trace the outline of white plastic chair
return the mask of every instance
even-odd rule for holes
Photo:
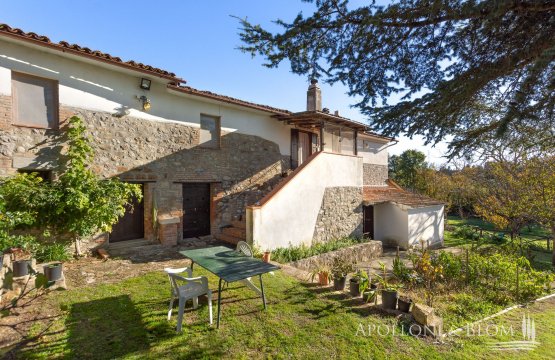
[[[241,253],[246,256],[251,257],[253,257],[253,253],[251,247],[244,241],[239,241],[237,244],[236,251]]]
[[[185,306],[187,300],[192,299],[194,309],[198,308],[198,296],[207,295],[208,301],[210,326],[213,322],[212,311],[212,293],[208,286],[208,279],[204,276],[196,277],[192,277],[192,270],[186,267],[184,268],[165,268],[164,270],[167,274],[169,278],[171,286],[171,298],[169,306],[168,321],[171,319],[171,315],[175,299],[179,299],[179,307],[177,323],[177,332],[181,332],[182,328],[182,323]],[[181,273],[186,273],[188,277],[177,275]]]

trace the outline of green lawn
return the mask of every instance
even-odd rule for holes
[[[267,312],[262,310],[261,299],[241,285],[234,283],[223,294],[222,327],[218,330],[208,326],[207,307],[203,299],[199,310],[186,312],[183,334],[174,333],[175,315],[170,323],[166,319],[169,290],[166,276],[157,272],[115,283],[51,293],[44,305],[61,309],[62,315],[45,333],[19,350],[18,358],[42,359],[59,358],[84,359],[205,358],[234,358],[320,359],[324,358],[367,359],[458,359],[497,358],[501,355],[508,359],[548,359],[555,351],[555,304],[543,307],[536,317],[537,334],[542,345],[532,352],[493,352],[485,347],[483,337],[451,340],[444,344],[434,344],[430,341],[404,335],[378,335],[374,329],[379,325],[384,333],[387,325],[400,331],[394,317],[384,315],[359,301],[331,291],[300,282],[278,271],[275,276],[264,276],[269,304]],[[208,274],[211,288],[216,289],[217,279]],[[44,329],[36,325],[32,332],[39,335]],[[198,268],[197,274],[208,275],[203,269]],[[361,323],[365,331],[365,336],[358,330]]]
[[[478,227],[488,231],[495,232],[499,231],[490,223],[486,222],[479,218],[470,218],[464,219],[454,216],[448,216],[447,221],[448,225],[454,228],[466,225]],[[534,242],[535,245],[545,248],[546,246],[546,240],[538,240],[538,239],[549,235],[549,231],[543,227],[537,226],[533,226],[529,227],[525,227],[522,232],[522,240]],[[453,236],[452,231],[445,231],[444,242],[445,246],[458,246],[467,244],[467,240]]]

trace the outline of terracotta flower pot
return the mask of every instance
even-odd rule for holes
[[[329,278],[327,274],[319,273],[318,276],[319,280],[319,284],[322,286],[328,286],[329,284]]]
[[[265,253],[264,251],[263,257],[263,261],[269,263],[270,261],[271,256],[271,252],[270,251],[266,251]]]

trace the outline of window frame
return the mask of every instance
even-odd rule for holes
[[[11,87],[12,95],[11,93],[12,101],[12,119],[11,124],[15,126],[22,127],[38,129],[57,130],[59,129],[60,122],[59,115],[59,81],[55,79],[46,78],[27,73],[15,71],[11,70]],[[14,84],[14,74],[24,77],[37,79],[41,81],[46,83],[50,83],[53,87],[54,91],[52,98],[53,104],[53,108],[54,126],[41,126],[26,124],[19,121],[18,115],[17,96],[18,96],[16,88]]]
[[[221,126],[221,116],[213,115],[205,113],[200,113],[199,124],[199,147],[200,147],[204,149],[221,149],[221,133],[222,135]],[[202,126],[202,117],[206,117],[214,119],[216,121],[217,137],[216,145],[215,146],[211,145],[206,145],[206,143],[201,143],[201,131],[203,131]]]

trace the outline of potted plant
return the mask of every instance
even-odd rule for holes
[[[402,287],[401,285],[390,283],[387,279],[386,268],[384,263],[380,262],[380,266],[383,273],[382,276],[377,275],[380,283],[382,299],[382,307],[385,309],[396,310],[397,306],[398,289]]]
[[[359,271],[359,285],[358,290],[359,294],[362,294],[363,300],[367,302],[373,301],[376,297],[377,289],[378,287],[376,283],[373,283],[371,278],[366,271]]]
[[[272,251],[265,251],[263,254],[263,261],[268,263],[270,262],[271,252]]]
[[[403,296],[399,296],[398,299],[398,309],[403,312],[405,313],[409,313],[410,312],[410,308],[412,304],[412,299],[408,298],[410,297]]]
[[[14,256],[14,260],[12,264],[13,272],[13,277],[20,277],[25,276],[29,274],[29,269],[31,266],[31,256],[30,252],[21,248],[11,248],[10,251]]]
[[[350,279],[349,283],[350,287],[349,286],[351,296],[355,297],[359,297],[361,294],[360,285],[363,280],[363,278],[367,278],[368,277],[367,273],[363,270],[358,270]]]
[[[50,264],[44,266],[44,275],[45,275],[48,282],[54,282],[60,280],[62,277],[62,271],[63,267],[61,262],[59,262]]]
[[[319,285],[324,286],[328,286],[331,275],[331,273],[330,269],[326,266],[322,264],[316,264],[312,269],[310,273],[311,277],[311,281],[315,281],[314,280],[317,276]]]
[[[339,291],[343,291],[345,287],[347,275],[354,270],[354,265],[345,259],[340,257],[336,257],[333,261],[331,271],[334,283],[334,290]]]

